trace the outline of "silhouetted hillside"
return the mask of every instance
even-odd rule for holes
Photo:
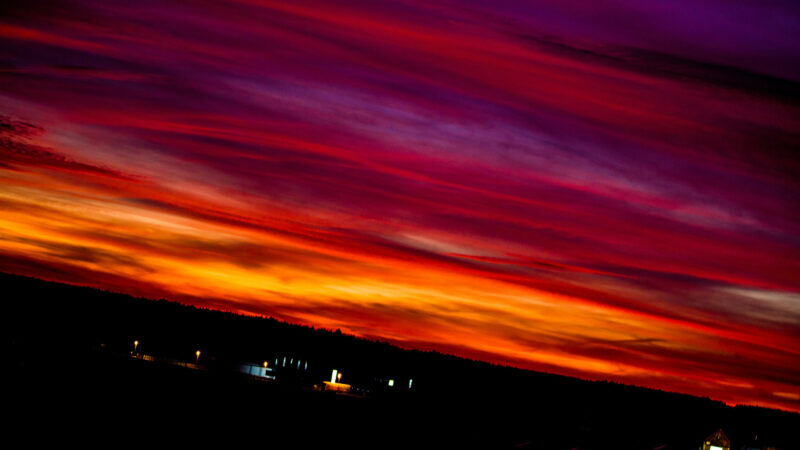
[[[48,408],[33,407],[33,400],[57,403],[56,410],[67,404],[89,404],[101,409],[90,417],[101,421],[105,430],[121,431],[136,417],[160,418],[149,425],[169,434],[193,421],[204,424],[218,439],[234,428],[238,437],[253,442],[265,435],[295,433],[301,447],[334,442],[379,449],[401,444],[419,447],[422,442],[446,448],[472,447],[491,448],[697,448],[705,437],[722,427],[736,449],[758,434],[760,442],[784,449],[800,448],[795,431],[800,429],[800,415],[752,407],[732,407],[707,399],[605,382],[592,382],[472,361],[435,352],[411,351],[334,332],[289,324],[280,321],[196,308],[162,300],[156,301],[0,273],[3,290],[4,357],[12,375],[13,408],[27,413],[17,416],[18,425],[49,425]],[[306,389],[329,378],[332,368],[344,373],[343,381],[369,392],[362,399]],[[240,363],[261,364],[264,360],[277,371],[277,382],[267,383],[234,376],[231,368]],[[192,362],[200,349],[202,372],[129,358],[136,340],[138,353]]]

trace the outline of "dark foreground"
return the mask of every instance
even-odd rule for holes
[[[460,433],[452,439],[444,435],[442,424],[431,411],[395,410],[392,403],[310,390],[281,384],[252,380],[245,377],[147,362],[101,352],[71,354],[68,359],[56,357],[39,366],[15,368],[9,384],[13,388],[4,407],[13,417],[9,430],[31,444],[62,442],[115,447],[127,442],[160,446],[170,443],[182,445],[216,443],[224,443],[226,449],[241,444],[263,446],[269,448],[326,448],[335,443],[361,448],[389,448],[401,443],[420,448],[433,444],[446,448],[459,442],[468,444],[468,439]],[[429,429],[435,433],[429,438],[422,439]]]
[[[3,337],[4,382],[3,408],[12,418],[5,423],[7,440],[21,438],[28,448],[47,444],[116,447],[131,443],[154,446],[223,444],[227,449],[242,445],[270,448],[366,448],[697,449],[707,436],[721,427],[730,438],[732,447],[800,449],[800,415],[751,407],[729,407],[711,400],[607,383],[596,383],[478,363],[435,353],[406,351],[380,343],[362,341],[344,335],[288,325],[276,321],[243,317],[0,274],[4,290]],[[287,355],[310,362],[308,371],[277,370],[278,381],[257,380],[230,370],[236,363],[271,360]],[[326,378],[334,366],[348,374],[348,381],[370,392],[360,397],[316,391],[310,387]],[[133,339],[141,340],[139,352],[191,362],[196,347],[204,349],[199,369],[131,358]],[[414,389],[380,387],[383,376],[414,377]]]

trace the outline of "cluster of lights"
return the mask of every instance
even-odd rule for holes
[[[138,348],[139,342],[138,340],[134,340],[133,343],[133,349],[132,354],[136,353]],[[199,359],[201,355],[201,351],[197,349],[195,353],[196,363],[199,362]],[[267,363],[265,361],[265,368]]]
[[[333,369],[331,375],[330,383],[340,383],[343,374],[336,369]],[[136,353],[139,343],[138,339],[133,341],[134,346],[132,353]],[[195,353],[196,363],[199,363],[199,359],[201,355],[201,351],[197,349]],[[394,379],[389,379],[387,383],[389,387],[394,387]],[[412,389],[413,379],[409,379],[408,384],[408,389]],[[264,369],[268,369],[269,365],[268,361],[264,361],[263,364]],[[283,356],[282,365],[286,367],[287,358]],[[302,362],[298,359],[297,362],[297,368],[299,369]],[[294,364],[294,357],[290,361],[290,366]],[[307,360],[305,363],[305,368],[307,371],[308,365]],[[275,361],[276,367],[279,361],[277,357]]]
[[[288,365],[287,362],[287,357],[284,356],[281,361],[277,356],[274,361],[276,367],[280,366],[281,367],[293,367],[298,370],[300,370],[302,365],[303,370],[308,370],[308,361],[303,361],[299,359],[295,360],[294,358],[288,359]]]

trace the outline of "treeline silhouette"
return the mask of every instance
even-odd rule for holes
[[[698,448],[705,437],[721,427],[732,441],[732,448],[771,446],[784,449],[800,448],[798,414],[753,407],[731,407],[709,399],[607,382],[595,382],[495,365],[439,353],[401,349],[387,343],[364,340],[335,331],[290,324],[277,320],[198,308],[164,300],[154,300],[0,273],[4,293],[3,308],[4,359],[11,375],[9,408],[18,410],[17,427],[69,425],[72,430],[79,421],[65,405],[91,405],[95,410],[84,418],[99,424],[95,435],[118,434],[133,424],[137,436],[150,429],[173,438],[243,438],[251,443],[265,438],[281,447],[316,447],[333,443],[372,448],[612,448],[649,449]],[[354,398],[303,389],[328,379],[332,368],[343,372],[342,381],[370,391],[365,398]],[[278,382],[265,383],[234,375],[233,366],[243,363],[261,364],[266,361],[277,370]],[[129,358],[136,340],[138,353],[193,362],[197,349],[201,351],[200,363],[208,370],[196,371]],[[295,363],[293,369],[283,367],[283,358]],[[202,434],[191,432],[199,423]],[[386,380],[395,379],[395,387],[389,387]]]

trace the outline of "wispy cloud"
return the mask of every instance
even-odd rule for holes
[[[425,348],[589,378],[608,378],[739,402],[769,404],[798,411],[800,252],[800,136],[800,46],[786,37],[800,25],[800,9],[790,2],[730,3],[586,2],[359,2],[94,2],[52,1],[33,8],[5,6],[0,33],[0,270],[279,317]]]

